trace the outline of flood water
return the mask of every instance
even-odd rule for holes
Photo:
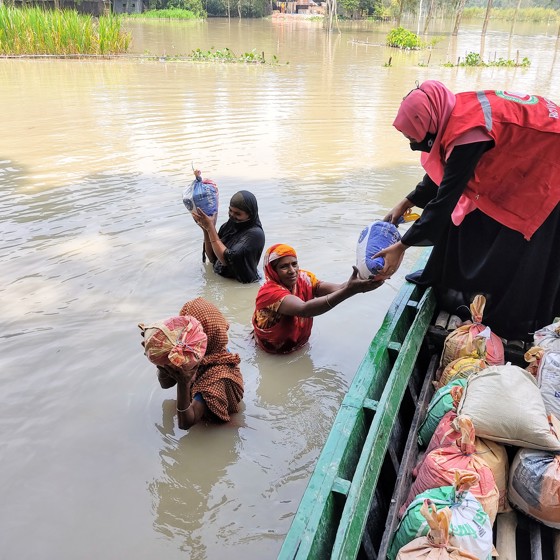
[[[556,53],[556,28],[516,25],[516,36],[509,38],[509,25],[491,26],[485,42],[485,58],[530,58],[531,68],[447,68],[442,64],[480,49],[480,24],[465,25],[456,40],[449,40],[450,22],[439,22],[434,33],[443,37],[432,52],[400,52],[381,46],[391,24],[347,24],[329,37],[318,22],[211,20],[204,22],[135,22],[126,25],[133,33],[132,52],[179,56],[197,48],[264,52],[268,61],[276,54],[278,66],[123,60],[0,60],[0,102],[3,110],[0,143],[1,320],[0,467],[0,559],[215,559],[228,557],[259,560],[277,555],[344,394],[389,305],[420,253],[410,250],[400,271],[378,291],[354,297],[315,321],[311,343],[291,356],[269,356],[256,349],[250,337],[250,320],[258,285],[242,285],[215,276],[201,261],[201,234],[181,202],[182,189],[192,180],[192,164],[217,182],[221,194],[219,224],[226,220],[229,197],[242,188],[257,194],[268,246],[279,241],[296,246],[301,266],[327,281],[344,281],[350,275],[358,233],[371,220],[382,217],[421,177],[417,156],[391,125],[401,98],[419,81],[438,78],[455,91],[492,88],[542,94],[560,102],[560,75]],[[137,323],[161,319],[177,313],[185,301],[199,295],[215,303],[231,323],[229,349],[241,355],[245,387],[243,410],[227,425],[198,425],[188,431],[177,430],[174,389],[163,391],[142,351]]]

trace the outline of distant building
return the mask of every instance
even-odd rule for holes
[[[149,9],[147,0],[145,3],[143,0],[112,0],[113,9],[113,13],[117,14],[130,13],[141,13]]]
[[[324,11],[323,2],[316,2],[313,0],[289,0],[285,1],[278,1],[274,3],[274,9],[280,13],[293,14],[314,14],[323,15]]]

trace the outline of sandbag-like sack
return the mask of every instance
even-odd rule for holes
[[[534,344],[535,346],[539,346],[547,350],[551,350],[560,351],[560,321],[544,327],[536,331],[533,336]]]
[[[398,514],[403,515],[406,508],[414,499],[417,495],[429,489],[452,484],[457,472],[470,472],[478,474],[478,482],[471,486],[470,490],[479,501],[493,523],[498,512],[499,494],[494,475],[487,463],[476,453],[474,428],[470,419],[464,416],[457,419],[458,424],[461,434],[461,439],[446,447],[435,449],[426,455],[418,471],[418,475],[411,487],[407,498]]]
[[[493,333],[490,328],[482,324],[483,313],[486,302],[486,298],[481,295],[476,295],[470,307],[472,323],[466,324],[459,327],[450,333],[445,339],[440,364],[440,369],[443,370],[450,362],[464,356],[472,355],[476,350],[476,345],[474,341],[476,337],[485,337],[485,354],[484,358],[487,363],[491,365],[500,365],[504,364],[504,350],[503,343],[500,337]]]
[[[438,381],[438,387],[440,388],[457,379],[466,379],[472,375],[478,373],[490,365],[483,358],[478,356],[464,356],[449,363],[444,369]]]
[[[477,436],[496,441],[521,447],[548,450],[560,450],[560,441],[556,434],[560,433],[557,420],[552,416],[548,419],[543,400],[535,379],[529,372],[517,366],[509,364],[501,366],[492,366],[469,378],[457,410],[457,415],[466,415],[472,419]]]
[[[511,510],[507,497],[507,490],[509,466],[508,457],[505,447],[501,444],[494,441],[476,437],[475,442],[476,453],[489,467],[492,471],[499,492],[498,513],[506,512]],[[436,449],[446,447],[456,442],[461,435],[457,419],[456,411],[450,410],[442,419],[433,435],[422,459],[413,470],[413,476],[416,477],[424,459],[432,451]]]
[[[517,453],[512,464],[508,492],[511,503],[525,513],[550,527],[560,529],[560,455],[551,452],[526,449],[521,449]]]
[[[382,250],[399,241],[401,237],[395,225],[389,222],[377,220],[362,230],[358,240],[356,252],[356,265],[358,269],[358,276],[362,279],[366,279],[373,275],[374,276],[380,273],[384,265],[384,259],[380,257],[374,259],[373,256]]]
[[[462,397],[462,390],[467,384],[467,379],[457,379],[437,390],[431,400],[426,413],[426,416],[419,428],[418,433],[418,446],[423,447],[428,445],[437,427],[441,420],[448,411],[456,409]]]
[[[540,359],[537,374],[537,380],[546,410],[548,414],[553,414],[560,419],[560,351],[546,351]]]
[[[420,511],[422,515],[426,520],[429,527],[428,535],[415,539],[400,549],[395,560],[478,560],[477,557],[461,549],[451,545],[449,542],[449,537],[451,518],[452,513],[448,506],[438,511],[429,500],[425,500]]]
[[[457,473],[453,486],[446,486],[430,489],[417,496],[408,507],[391,539],[387,554],[388,560],[394,560],[399,550],[414,539],[421,536],[427,535],[429,528],[424,517],[420,514],[420,509],[426,499],[430,500],[438,510],[449,507],[452,513],[450,524],[449,537],[450,544],[467,551],[480,560],[490,560],[494,551],[492,529],[492,525],[488,516],[479,502],[468,489],[473,485],[477,483],[478,477],[475,473]]]
[[[192,213],[198,208],[202,209],[207,216],[213,216],[218,213],[219,199],[218,189],[216,183],[209,179],[202,179],[201,175],[197,174],[195,180],[188,186],[184,189],[182,198],[184,204],[188,211]]]

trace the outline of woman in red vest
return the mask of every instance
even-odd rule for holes
[[[430,79],[404,97],[393,125],[409,140],[411,149],[421,151],[421,162],[426,174],[417,187],[389,212],[385,219],[394,223],[412,206],[425,208],[421,219],[414,223],[401,240],[377,255],[385,258],[384,274],[400,265],[405,250],[410,246],[434,246],[425,270],[409,276],[411,281],[433,286],[443,309],[456,313],[479,293],[487,297],[484,320],[497,334],[505,338],[530,340],[534,331],[550,323],[560,312],[560,121],[558,106],[546,98],[500,91],[483,91],[454,94],[439,82]]]

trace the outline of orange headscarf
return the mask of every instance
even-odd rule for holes
[[[275,244],[267,249],[263,260],[265,277],[266,281],[272,281],[280,284],[280,280],[275,270],[272,265],[273,262],[281,258],[289,256],[297,257],[295,250],[290,246],[286,244]]]
[[[318,281],[313,273],[300,269],[296,283],[291,290],[282,284],[273,264],[276,260],[289,256],[297,258],[297,254],[291,246],[284,244],[277,244],[270,247],[266,252],[264,258],[264,270],[266,281],[257,294],[255,310],[252,321],[255,339],[258,345],[270,353],[288,353],[300,347],[307,342],[310,336],[313,322],[313,318],[283,315],[277,323],[271,326],[263,326],[267,322],[268,308],[281,301],[288,295],[293,295],[305,302],[314,298]],[[265,318],[261,317],[264,312]]]

